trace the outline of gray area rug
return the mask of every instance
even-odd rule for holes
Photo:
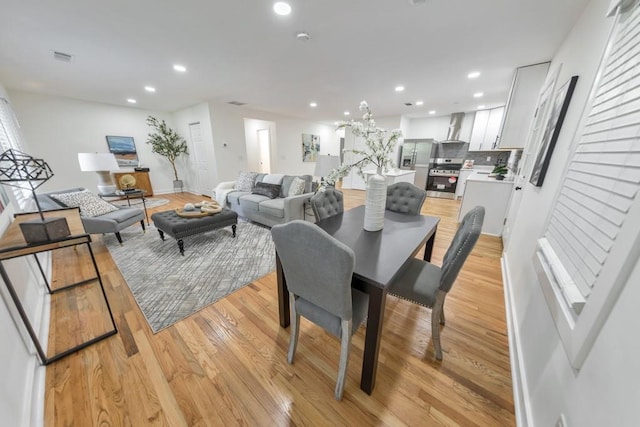
[[[165,235],[165,241],[161,240],[156,228],[151,225],[143,235],[139,227],[132,226],[121,232],[124,244],[120,246],[113,234],[103,236],[105,243],[154,333],[163,329],[267,274],[275,269],[275,252],[269,229],[239,219],[236,238],[232,237],[231,226],[200,235],[184,238],[185,256],[180,255],[176,240]]]
[[[146,198],[145,202],[147,209],[158,207],[169,203],[169,199],[161,198]],[[143,206],[141,199],[133,199],[133,198],[129,200],[131,207],[137,207],[142,208]],[[126,200],[116,200],[109,202],[115,205],[125,207],[129,206]]]

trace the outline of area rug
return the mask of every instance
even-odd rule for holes
[[[275,269],[275,252],[269,229],[244,221],[238,221],[237,237],[233,239],[230,227],[184,238],[185,256],[180,255],[176,240],[165,235],[166,240],[162,241],[156,228],[152,226],[143,234],[139,227],[132,226],[122,232],[123,246],[119,245],[114,234],[104,236],[104,242],[123,276],[154,333],[163,329],[267,274]]]
[[[160,198],[145,198],[145,202],[147,209],[158,207],[169,203],[170,199]],[[133,198],[129,200],[131,207],[138,207],[143,208],[142,199],[133,199]],[[109,202],[115,205],[123,207],[128,207],[129,205],[126,200],[117,200]]]

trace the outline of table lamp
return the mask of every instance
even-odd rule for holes
[[[78,159],[81,171],[88,172],[96,172],[98,175],[98,184],[97,186],[99,193],[103,194],[115,192],[117,188],[110,174],[110,171],[119,169],[118,163],[113,153],[78,153]]]
[[[48,164],[42,159],[37,159],[27,154],[14,149],[9,149],[0,155],[0,183],[24,189],[30,189],[41,218],[20,223],[22,233],[27,243],[40,243],[63,238],[71,235],[65,218],[53,217],[45,218],[35,193],[35,189],[51,178],[53,174]]]
[[[321,177],[321,182],[324,181],[324,177],[328,175],[334,169],[340,167],[340,156],[322,155],[318,155],[314,172],[314,176]]]

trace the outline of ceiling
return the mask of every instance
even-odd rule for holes
[[[247,107],[317,121],[342,120],[345,109],[357,117],[359,101],[366,99],[377,117],[402,114],[412,117],[426,116],[431,109],[438,115],[474,110],[481,104],[491,107],[505,104],[515,67],[551,60],[589,0],[430,0],[414,5],[408,0],[289,0],[293,10],[289,16],[278,16],[271,10],[275,0],[121,0],[101,1],[71,0],[57,1],[3,0],[0,33],[0,81],[6,88],[152,110],[175,111],[207,100],[223,103],[234,101],[246,103]],[[53,60],[54,50],[72,55],[71,63]],[[177,63],[187,66],[187,73],[176,73],[171,66]],[[297,40],[296,33],[303,31],[311,34],[308,41]],[[476,80],[466,79],[470,71],[482,72]],[[146,84],[156,88],[155,94],[144,91]],[[396,85],[405,85],[405,92],[394,92]],[[477,91],[485,94],[480,100],[472,97]],[[138,100],[135,105],[126,103],[129,97]],[[414,106],[417,100],[425,101],[423,106]],[[316,108],[308,107],[311,101],[318,103]]]

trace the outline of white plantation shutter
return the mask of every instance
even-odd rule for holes
[[[0,145],[2,152],[12,148],[23,151],[23,145],[22,143],[17,120],[9,103],[5,98],[0,97]],[[27,205],[31,196],[31,191],[14,187],[5,186],[5,188],[10,188],[12,191],[20,209],[24,209]]]
[[[593,89],[591,106],[585,112],[584,126],[575,142],[575,149],[567,166],[567,171],[551,212],[547,230],[538,243],[537,268],[542,284],[550,287],[553,293],[545,292],[561,336],[574,366],[580,365],[588,350],[584,344],[592,340],[606,317],[603,311],[611,308],[625,280],[626,266],[637,263],[640,222],[633,216],[640,180],[640,1],[630,1],[627,10],[619,15],[611,38],[607,56],[601,64],[600,77]]]

